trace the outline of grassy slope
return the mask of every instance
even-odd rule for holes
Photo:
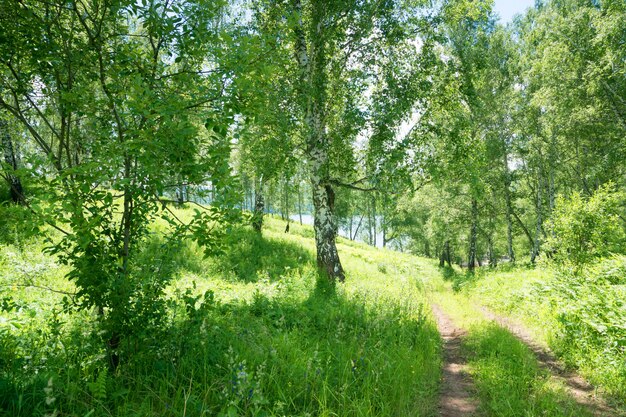
[[[0,414],[15,416],[43,415],[58,412],[62,415],[185,416],[215,415],[330,416],[434,416],[440,372],[440,341],[433,323],[424,312],[424,294],[417,285],[421,262],[413,257],[340,240],[339,249],[347,271],[347,284],[335,293],[317,284],[313,264],[311,230],[292,224],[291,234],[283,234],[284,223],[271,219],[262,238],[247,230],[236,230],[229,238],[226,255],[204,259],[201,250],[193,245],[157,256],[159,264],[168,266],[176,278],[168,289],[168,315],[165,324],[123,344],[122,365],[115,376],[107,374],[102,344],[90,312],[64,313],[57,306],[64,295],[36,288],[22,288],[17,285],[26,282],[71,292],[73,286],[62,277],[67,270],[42,253],[40,241],[0,246],[0,300],[5,298],[8,311],[0,314]],[[153,252],[162,248],[157,240],[152,247]],[[145,258],[155,259],[154,252]]]
[[[537,325],[556,322],[549,309],[528,295],[535,282],[543,282],[548,278],[543,271],[499,272],[464,285],[461,292],[453,293],[452,287],[459,287],[459,275],[439,270],[432,261],[339,239],[339,249],[348,275],[346,284],[335,293],[316,285],[311,228],[291,224],[291,233],[284,234],[284,222],[269,219],[262,238],[246,229],[235,230],[229,238],[225,255],[204,259],[201,249],[192,244],[167,252],[156,237],[146,256],[147,262],[157,262],[176,277],[168,288],[168,316],[162,326],[124,344],[123,364],[114,377],[105,371],[104,351],[90,312],[64,313],[58,307],[63,295],[38,288],[22,288],[17,285],[30,282],[70,293],[74,287],[62,277],[67,270],[42,253],[43,244],[38,240],[0,245],[0,300],[9,311],[0,313],[0,414],[15,416],[46,415],[58,411],[60,415],[185,416],[205,415],[250,416],[402,416],[435,415],[440,371],[440,341],[427,310],[427,297],[441,305],[459,325],[470,329],[464,345],[485,414],[502,416],[537,415],[563,416],[585,415],[538,365],[530,351],[506,331],[484,321],[471,302],[483,302],[496,309],[525,318]]]

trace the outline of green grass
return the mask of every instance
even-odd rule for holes
[[[466,296],[465,292],[459,290],[475,280],[471,275],[466,275],[447,268],[436,270],[433,265],[427,287],[430,299],[442,307],[458,327],[468,331],[462,343],[463,351],[480,400],[480,413],[490,416],[586,416],[591,414],[578,405],[566,391],[562,384],[550,376],[549,372],[541,368],[532,351],[507,330],[485,319],[472,299]]]
[[[512,269],[467,276],[454,269],[438,269],[433,261],[338,239],[340,253],[347,275],[346,284],[331,288],[317,277],[311,228],[292,224],[290,233],[284,234],[284,222],[268,217],[262,236],[245,227],[235,228],[228,234],[222,255],[205,257],[203,249],[190,241],[178,246],[166,245],[161,236],[164,224],[158,223],[136,262],[141,273],[172,276],[164,298],[165,314],[159,323],[148,325],[135,336],[125,339],[121,346],[122,362],[115,375],[108,371],[104,341],[94,311],[74,311],[68,302],[76,288],[63,277],[69,270],[43,251],[44,242],[15,227],[0,244],[0,416],[70,416],[203,416],[436,416],[441,367],[441,341],[428,311],[429,300],[441,305],[458,325],[469,330],[464,346],[484,414],[497,416],[557,416],[584,415],[560,385],[539,367],[531,352],[507,331],[485,321],[474,305],[481,302],[494,309],[524,319],[547,342],[566,347],[568,334],[553,332],[567,316],[570,330],[580,331],[580,341],[594,340],[580,310],[610,300],[608,312],[620,310],[613,295],[607,299],[576,289],[575,295],[586,295],[581,303],[564,303],[564,289],[546,270]],[[597,345],[589,344],[583,350],[574,342],[579,356],[560,350],[581,362],[585,357],[597,371],[622,369],[618,361],[604,363],[606,351],[593,358],[589,352],[598,352]],[[617,373],[604,386],[620,392],[624,376]],[[573,312],[570,316],[556,315],[565,305]],[[190,218],[191,210],[178,210],[178,217]],[[614,277],[606,279],[616,288]]]
[[[484,323],[471,328],[463,346],[469,358],[469,365],[481,399],[481,407],[488,415],[504,417],[535,416],[591,416],[592,414],[576,404],[561,385],[551,380],[548,371],[540,369],[532,351],[518,340],[508,331],[492,323]]]
[[[70,415],[75,416],[205,416],[435,416],[440,372],[440,340],[435,327],[425,312],[426,299],[418,284],[422,262],[413,257],[340,240],[339,250],[347,272],[347,284],[334,290],[317,279],[310,229],[292,224],[291,233],[285,235],[283,223],[269,218],[262,237],[247,228],[234,230],[228,238],[224,255],[204,258],[202,249],[191,243],[175,248],[167,248],[156,233],[139,259],[148,267],[158,262],[158,272],[174,275],[166,293],[167,314],[158,326],[149,326],[135,337],[124,340],[121,348],[122,362],[115,375],[107,371],[106,355],[94,312],[62,310],[64,295],[41,287],[73,293],[74,287],[63,277],[68,270],[43,253],[43,242],[35,239],[18,239],[0,246],[0,299],[5,301],[5,310],[0,315],[0,416]],[[180,218],[190,214],[187,210],[179,212]]]
[[[588,269],[579,277],[558,273],[542,266],[535,269],[521,268],[504,271],[484,271],[468,284],[463,286],[461,291],[473,300],[505,315],[513,317],[532,329],[541,343],[548,346],[568,365],[576,369],[602,392],[605,396],[619,407],[626,408],[626,326],[626,285],[626,272],[623,259],[605,260],[598,265]]]

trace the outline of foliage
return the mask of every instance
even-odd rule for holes
[[[556,205],[551,220],[551,229],[552,235],[546,243],[546,249],[555,263],[564,267],[571,266],[577,272],[584,266],[615,253],[622,253],[626,248],[624,244],[626,237],[625,229],[619,216],[622,210],[623,196],[622,192],[616,192],[611,184],[598,189],[591,197],[587,198],[576,192],[567,198],[561,197],[557,198]]]

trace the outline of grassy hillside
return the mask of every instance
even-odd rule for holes
[[[339,248],[347,273],[347,284],[335,290],[316,281],[311,229],[292,224],[291,233],[283,233],[285,223],[270,219],[261,238],[245,227],[231,232],[223,255],[205,258],[201,249],[192,243],[172,248],[160,241],[157,224],[154,237],[142,257],[146,274],[167,273],[174,277],[167,291],[165,322],[147,323],[141,336],[122,342],[122,362],[114,376],[107,372],[105,353],[93,312],[72,312],[73,285],[65,280],[66,268],[44,253],[42,240],[14,238],[0,246],[0,264],[2,312],[0,316],[0,411],[7,416],[59,415],[188,416],[214,415],[233,416],[435,416],[440,372],[440,340],[434,325],[425,312],[425,295],[418,284],[422,263],[413,257],[340,240]]]
[[[582,283],[554,275],[544,269],[484,270],[471,277],[450,269],[437,269],[435,261],[339,239],[339,249],[347,274],[346,284],[334,288],[316,278],[312,229],[292,223],[290,233],[284,233],[284,222],[269,218],[262,236],[243,226],[230,231],[222,254],[208,257],[195,243],[169,244],[162,239],[163,224],[157,224],[135,267],[148,277],[172,277],[161,305],[165,318],[138,323],[139,331],[122,341],[120,366],[113,375],[108,369],[104,339],[95,312],[74,309],[75,287],[64,278],[69,269],[44,252],[44,241],[14,228],[0,245],[0,416],[104,416],[109,415],[132,416],[437,416],[442,370],[442,344],[430,312],[430,303],[437,303],[465,333],[462,346],[480,404],[479,410],[488,416],[521,415],[578,416],[587,414],[537,361],[530,349],[506,330],[486,320],[477,305],[483,305],[520,320],[532,328],[541,339],[618,402],[626,384],[619,320],[624,316],[620,261],[601,266]],[[178,217],[192,216],[191,210],[178,210]]]

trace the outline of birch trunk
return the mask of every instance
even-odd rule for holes
[[[325,105],[326,75],[324,42],[324,24],[325,3],[320,0],[311,1],[311,26],[309,42],[307,46],[307,30],[302,20],[302,6],[300,0],[295,0],[294,5],[298,18],[295,32],[296,38],[296,55],[304,87],[302,94],[305,105],[305,124],[307,131],[308,165],[314,211],[314,226],[318,267],[332,281],[338,280],[343,282],[345,277],[336,246],[337,222],[334,212],[335,192],[330,184],[329,171],[329,144],[324,117]]]

